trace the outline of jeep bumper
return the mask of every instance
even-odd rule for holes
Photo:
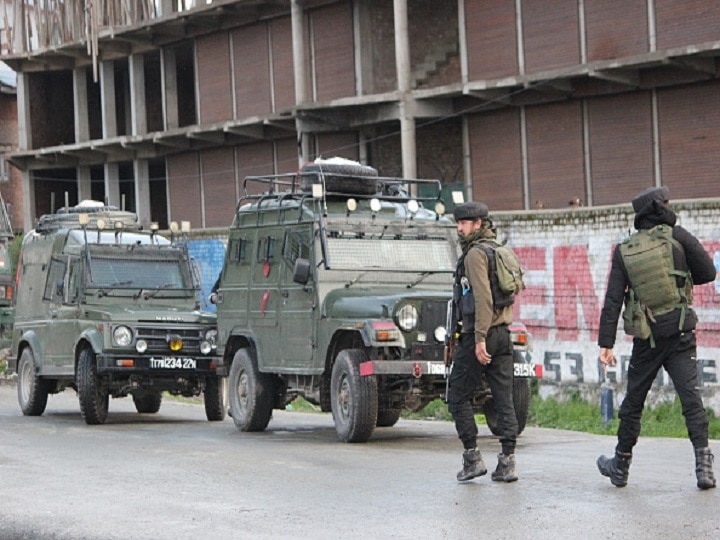
[[[370,360],[360,364],[359,368],[361,376],[381,375],[400,375],[411,376],[418,378],[429,375],[436,376],[447,376],[451,369],[442,361],[410,360]],[[523,362],[514,362],[514,376],[518,378],[533,378],[542,376],[541,372],[538,374],[538,368],[542,369],[542,366]]]

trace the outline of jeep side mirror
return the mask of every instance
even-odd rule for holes
[[[293,281],[298,284],[305,285],[308,283],[310,276],[310,260],[302,258],[298,258],[295,262],[293,274]]]

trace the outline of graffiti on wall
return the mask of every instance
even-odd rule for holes
[[[625,381],[632,343],[619,327],[615,349],[618,365],[606,371],[599,361],[599,349],[597,345],[599,321],[614,244],[605,237],[593,243],[561,245],[514,247],[525,267],[527,288],[517,299],[514,308],[515,319],[525,323],[533,336],[534,347],[531,362],[544,365],[544,380],[560,383],[595,383],[602,382],[621,383]],[[718,384],[716,361],[720,353],[720,280],[710,284],[694,287],[694,308],[700,320],[698,327],[698,384]],[[715,260],[717,272],[720,276],[720,241],[709,241],[702,244]],[[671,384],[666,373],[660,370],[655,385],[666,386]]]

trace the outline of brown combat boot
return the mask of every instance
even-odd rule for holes
[[[483,475],[487,474],[487,469],[482,458],[482,455],[477,447],[472,449],[466,449],[463,454],[463,469],[457,473],[457,481],[464,482]]]
[[[518,477],[516,473],[516,463],[514,454],[508,454],[500,453],[498,456],[498,462],[496,470],[492,473],[491,477],[493,481],[513,482],[518,480]]]

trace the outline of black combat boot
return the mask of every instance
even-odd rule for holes
[[[472,479],[486,474],[487,470],[478,447],[471,449],[466,449],[463,454],[463,469],[457,473],[457,480],[461,482],[468,481]]]
[[[617,487],[626,487],[629,474],[629,469],[632,459],[632,454],[628,453],[623,453],[616,451],[615,457],[611,458],[601,455],[597,460],[597,465],[601,474],[610,478],[611,483]]]
[[[496,470],[492,473],[491,477],[493,481],[513,482],[518,480],[518,477],[516,473],[516,463],[514,454],[508,454],[500,453],[498,456],[498,462]]]
[[[695,448],[696,465],[695,472],[696,470],[697,484],[698,488],[705,490],[705,489],[716,488],[716,480],[712,469],[714,457],[709,447],[702,448]]]

